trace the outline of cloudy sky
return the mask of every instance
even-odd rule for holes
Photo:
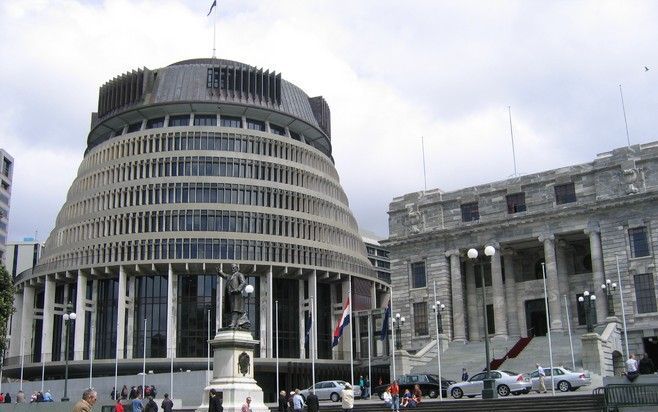
[[[514,173],[507,106],[511,106],[519,174],[525,174],[593,160],[596,154],[627,144],[619,87],[623,85],[631,144],[658,141],[658,3],[651,1],[541,1],[219,0],[217,23],[217,56],[275,70],[313,96],[323,95],[331,106],[333,147],[337,168],[360,227],[386,237],[388,232],[387,208],[393,197],[424,189],[421,136],[424,140],[427,188],[447,191],[506,178]],[[16,158],[10,218],[10,241],[36,235],[44,241],[50,231],[83,155],[91,114],[97,106],[98,86],[116,75],[143,66],[154,69],[183,59],[212,56],[213,21],[205,16],[211,1],[125,0],[88,1],[0,0],[0,145]]]

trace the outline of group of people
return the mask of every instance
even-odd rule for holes
[[[309,412],[315,412],[319,411],[319,399],[311,389],[311,391],[306,399],[301,395],[300,389],[296,389],[288,393],[284,390],[280,391],[278,401],[278,412],[294,412],[301,411],[306,407]]]
[[[644,354],[642,358],[638,363],[635,353],[631,353],[628,360],[626,362],[626,376],[630,382],[634,381],[640,374],[652,374],[656,372],[655,366],[648,354]]]
[[[360,376],[359,381],[359,386],[361,390],[360,398],[363,399],[368,399],[370,394],[370,383],[369,378],[367,375],[366,377]]]
[[[150,396],[155,397],[157,396],[157,388],[153,385],[147,385],[142,388],[142,385],[136,386],[132,386],[128,389],[127,385],[123,385],[123,387],[119,393],[117,393],[116,389],[117,388],[113,387],[110,394],[110,398],[114,400],[118,400],[122,398],[127,399],[132,399],[145,397],[146,399]]]
[[[222,394],[214,389],[210,389],[209,394],[209,412],[223,412],[223,401]],[[252,412],[251,405],[252,400],[251,397],[246,397],[245,401],[241,407],[241,412]]]
[[[422,391],[418,384],[414,385],[413,391],[406,389],[400,398],[400,389],[398,381],[394,380],[392,384],[387,388],[383,394],[383,398],[385,406],[390,409],[397,412],[402,408],[415,408],[421,403],[422,397]]]

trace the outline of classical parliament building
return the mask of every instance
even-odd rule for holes
[[[168,371],[173,356],[175,370],[206,369],[207,339],[229,319],[216,309],[227,304],[218,291],[218,267],[228,273],[235,262],[256,290],[247,305],[254,338],[260,341],[255,360],[257,380],[273,389],[275,358],[279,358],[286,388],[310,384],[311,353],[317,354],[316,378],[349,378],[349,334],[332,350],[332,332],[351,289],[353,310],[358,319],[375,315],[381,324],[382,307],[388,299],[388,280],[379,278],[371,265],[333,162],[329,106],[322,97],[308,97],[299,87],[283,79],[279,73],[228,60],[198,59],[179,62],[159,69],[139,69],[117,76],[100,87],[97,112],[92,113],[86,151],[38,265],[16,276],[15,312],[11,324],[11,344],[5,359],[5,375],[18,378],[22,353],[26,379],[39,378],[43,359],[49,376],[62,376],[66,343],[64,313],[68,310],[78,314],[69,337],[70,374],[75,377],[86,375],[90,356],[95,360],[94,374],[114,375],[114,358],[118,358],[119,374],[140,373],[144,356],[149,370]],[[317,341],[309,343],[305,331],[310,322],[317,327]],[[388,348],[378,344],[380,357]]]
[[[590,308],[593,324],[604,322],[611,311],[621,319],[622,312],[619,288],[614,291],[610,304],[601,285],[621,282],[630,352],[647,353],[658,363],[658,309],[656,304],[658,236],[658,142],[621,148],[599,155],[591,162],[462,189],[452,192],[436,190],[406,194],[393,200],[389,209],[390,238],[384,244],[390,251],[394,311],[410,320],[402,331],[403,347],[412,352],[421,349],[435,338],[435,317],[432,312],[435,282],[439,300],[447,306],[442,319],[444,332],[451,341],[477,341],[483,339],[482,292],[486,294],[488,319],[487,330],[494,339],[516,339],[520,337],[545,335],[549,326],[552,331],[566,332],[569,322],[576,333],[585,333],[586,307],[577,299],[587,291],[597,296]],[[545,267],[550,323],[546,319],[542,275]],[[470,259],[466,253],[471,247],[479,251],[479,258]],[[495,253],[491,258],[484,255],[485,246],[493,246]],[[483,288],[481,278],[482,270],[485,279]]]

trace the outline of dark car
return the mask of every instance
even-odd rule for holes
[[[430,374],[407,374],[398,377],[401,396],[407,388],[413,393],[414,387],[415,385],[419,385],[423,395],[432,398],[437,398],[439,395],[439,387],[441,387],[443,398],[447,397],[447,388],[456,382],[443,378],[441,380],[441,385],[439,385],[439,379],[438,375]],[[386,384],[375,387],[374,392],[383,400],[383,394],[390,384]]]

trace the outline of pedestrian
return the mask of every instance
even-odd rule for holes
[[[393,404],[392,401],[392,397],[390,392],[390,388],[386,388],[386,389],[382,395],[382,398],[384,402],[385,407],[390,408],[392,408]]]
[[[115,412],[124,412],[124,407],[120,399],[116,400],[115,408]]]
[[[306,405],[303,398],[300,393],[300,389],[295,389],[292,401],[293,407],[293,411],[297,412],[301,412],[304,408]]]
[[[5,397],[3,393],[1,391],[0,394],[0,403],[4,403],[5,399]]]
[[[288,412],[288,403],[286,393],[286,391],[282,390],[281,390],[279,394],[278,403],[278,412]]]
[[[170,394],[166,393],[164,395],[164,399],[161,404],[161,405],[163,412],[172,412],[173,406],[173,402],[170,398],[169,400],[169,395]]]
[[[128,385],[123,385],[123,387],[121,391],[121,398],[127,398],[129,394],[129,392],[127,386]]]
[[[536,366],[538,374],[539,386],[539,390],[538,392],[542,393],[546,393],[545,380],[545,372],[543,368],[537,363],[536,362]]]
[[[132,386],[130,390],[129,397],[130,400],[137,398],[137,390],[135,386]]]
[[[348,412],[352,410],[354,406],[354,393],[351,384],[346,383],[343,390],[341,391],[342,405],[343,412]]]
[[[365,385],[365,396],[362,397],[369,400],[370,394],[370,383],[369,376],[366,376],[365,379],[364,383]]]
[[[241,412],[252,412],[252,410],[250,406],[251,401],[251,397],[247,397],[244,404],[242,405]]]
[[[306,401],[308,412],[318,412],[320,407],[319,406],[319,400],[313,389],[311,389]]]
[[[144,412],[158,412],[158,408],[157,404],[154,400],[152,396],[148,396],[146,405],[144,409]]]
[[[46,391],[43,395],[43,401],[46,402],[54,402],[54,400],[50,391],[51,390],[46,390]]]
[[[413,400],[415,401],[416,405],[416,406],[421,403],[422,397],[422,391],[417,383],[415,386],[414,384],[414,389],[412,394],[413,396]]]
[[[116,400],[116,389],[113,385],[112,391],[111,389],[110,397],[112,400]]]
[[[397,378],[389,387],[390,393],[392,397],[392,410],[396,412],[399,412],[400,407],[400,403],[399,392],[400,390]]]
[[[209,393],[209,412],[223,412],[223,407],[222,403],[223,399],[220,396],[215,389],[211,389]]]
[[[91,412],[94,405],[95,405],[97,398],[97,392],[90,388],[84,391],[82,395],[82,399],[75,404],[73,408],[73,412]]]
[[[638,362],[635,358],[635,353],[630,353],[629,358],[626,362],[626,367],[627,371],[626,376],[628,380],[632,382],[636,379],[639,374],[638,367]]]
[[[365,391],[365,380],[363,376],[361,374],[359,378],[360,397],[361,399],[365,399],[365,395],[364,397]]]
[[[137,398],[132,399],[131,404],[132,408],[132,412],[142,412],[144,408],[141,400],[139,397],[135,397]]]
[[[461,376],[462,381],[468,381],[469,376],[465,367],[464,369],[463,367],[462,372],[462,378]]]
[[[652,360],[647,353],[644,353],[644,354],[642,358],[639,362],[639,373],[642,374],[652,374],[656,371],[655,366]]]
[[[16,398],[16,403],[24,403],[26,402],[25,397],[25,393],[21,390],[20,389],[17,393]]]
[[[10,404],[12,403],[12,399],[10,394],[8,391],[5,395],[4,402],[6,404]]]

